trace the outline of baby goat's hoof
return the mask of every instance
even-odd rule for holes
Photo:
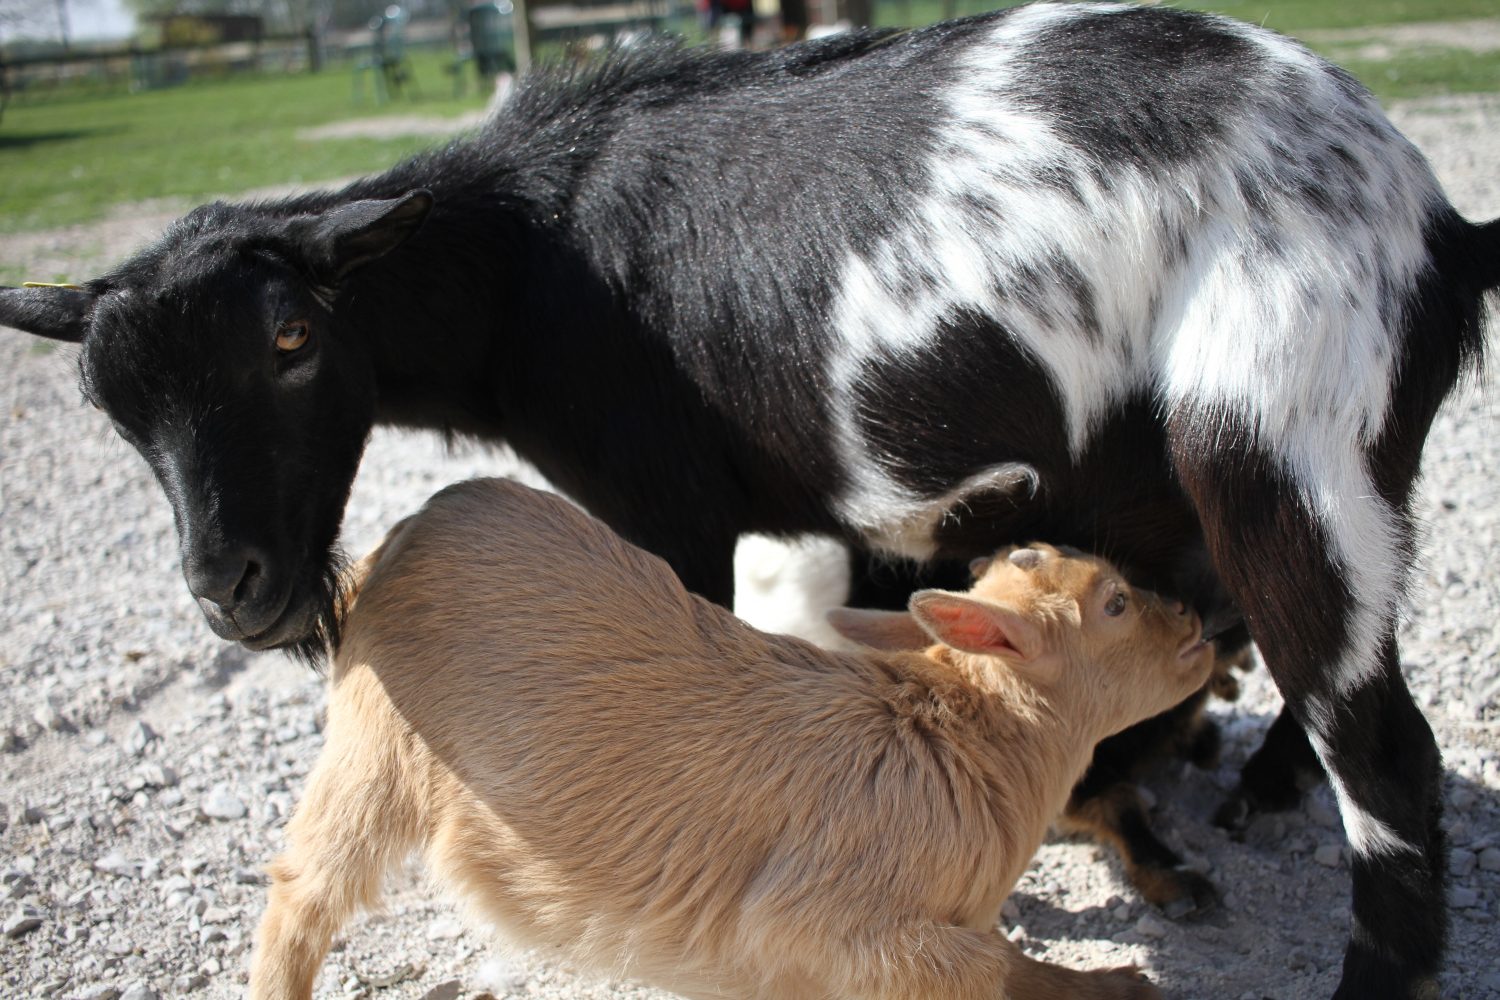
[[[1103,970],[1096,974],[1108,984],[1108,991],[1103,995],[1124,1000],[1160,1000],[1162,994],[1139,967],[1132,965]]]
[[[1210,720],[1204,719],[1199,722],[1184,750],[1183,757],[1201,770],[1211,770],[1217,767],[1220,757],[1222,742],[1221,730],[1217,724]]]
[[[1221,897],[1213,883],[1200,873],[1179,866],[1171,868],[1136,869],[1131,879],[1147,901],[1173,920],[1201,917],[1218,908]]]

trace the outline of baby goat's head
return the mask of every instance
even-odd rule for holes
[[[1199,617],[1181,603],[1132,587],[1110,563],[1074,550],[1036,544],[1003,551],[992,559],[975,561],[975,583],[967,594],[928,589],[911,595],[908,614],[840,610],[829,617],[836,628],[851,639],[883,649],[910,649],[939,644],[964,657],[984,657],[986,669],[1002,669],[1067,710],[1098,721],[1106,735],[1181,702],[1206,681],[1214,658],[1211,646],[1203,640]]]

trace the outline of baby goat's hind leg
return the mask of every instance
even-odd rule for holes
[[[288,848],[269,866],[271,878],[268,905],[257,933],[249,994],[252,1000],[304,1000],[312,995],[314,981],[335,936],[354,911],[376,904],[383,875],[416,844],[419,828],[417,810],[404,789],[399,763],[392,751],[399,738],[376,727],[340,724],[336,706],[331,706],[328,742],[309,778],[305,792],[287,829]]]
[[[864,953],[856,956],[849,981],[829,984],[832,995],[853,995],[879,1000],[1053,1000],[1064,997],[1074,1000],[1156,1000],[1161,994],[1133,968],[1079,971],[1031,959],[1000,933],[923,921],[872,939]]]
[[[1337,998],[1409,998],[1433,996],[1446,936],[1445,839],[1440,826],[1440,761],[1433,734],[1413,702],[1399,668],[1393,628],[1411,530],[1402,493],[1354,477],[1299,484],[1285,465],[1254,444],[1254,434],[1243,428],[1217,427],[1218,440],[1240,442],[1233,452],[1215,451],[1184,428],[1173,434],[1174,462],[1200,514],[1216,568],[1249,622],[1262,656],[1289,708],[1307,734],[1334,786],[1353,853],[1353,921]],[[1325,513],[1319,517],[1303,498],[1325,497]]]

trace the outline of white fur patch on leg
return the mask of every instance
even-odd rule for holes
[[[1355,800],[1344,781],[1335,769],[1331,751],[1323,734],[1330,730],[1331,716],[1321,704],[1309,700],[1305,714],[1313,724],[1307,735],[1312,746],[1322,762],[1337,800],[1347,838],[1353,851],[1366,857],[1407,853],[1420,856],[1422,852],[1418,847],[1400,836],[1386,823],[1373,815]]]

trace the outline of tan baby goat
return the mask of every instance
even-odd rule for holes
[[[325,747],[288,829],[289,849],[275,862],[250,983],[257,1000],[306,997],[333,937],[354,909],[374,904],[384,872],[419,847],[430,867],[518,944],[544,947],[582,966],[698,998],[945,1000],[1154,997],[1157,991],[1131,969],[1078,972],[1030,959],[995,929],[999,909],[1102,738],[1178,702],[1205,682],[1212,658],[1192,613],[1127,586],[1106,562],[1037,545],[995,560],[967,595],[925,590],[911,598],[912,618],[938,643],[924,652],[829,653],[796,638],[764,634],[683,589],[667,566],[560,499],[505,480],[477,480],[446,489],[395,529],[355,573],[364,575],[333,670]],[[847,629],[900,632],[904,619],[870,615],[845,620]]]

